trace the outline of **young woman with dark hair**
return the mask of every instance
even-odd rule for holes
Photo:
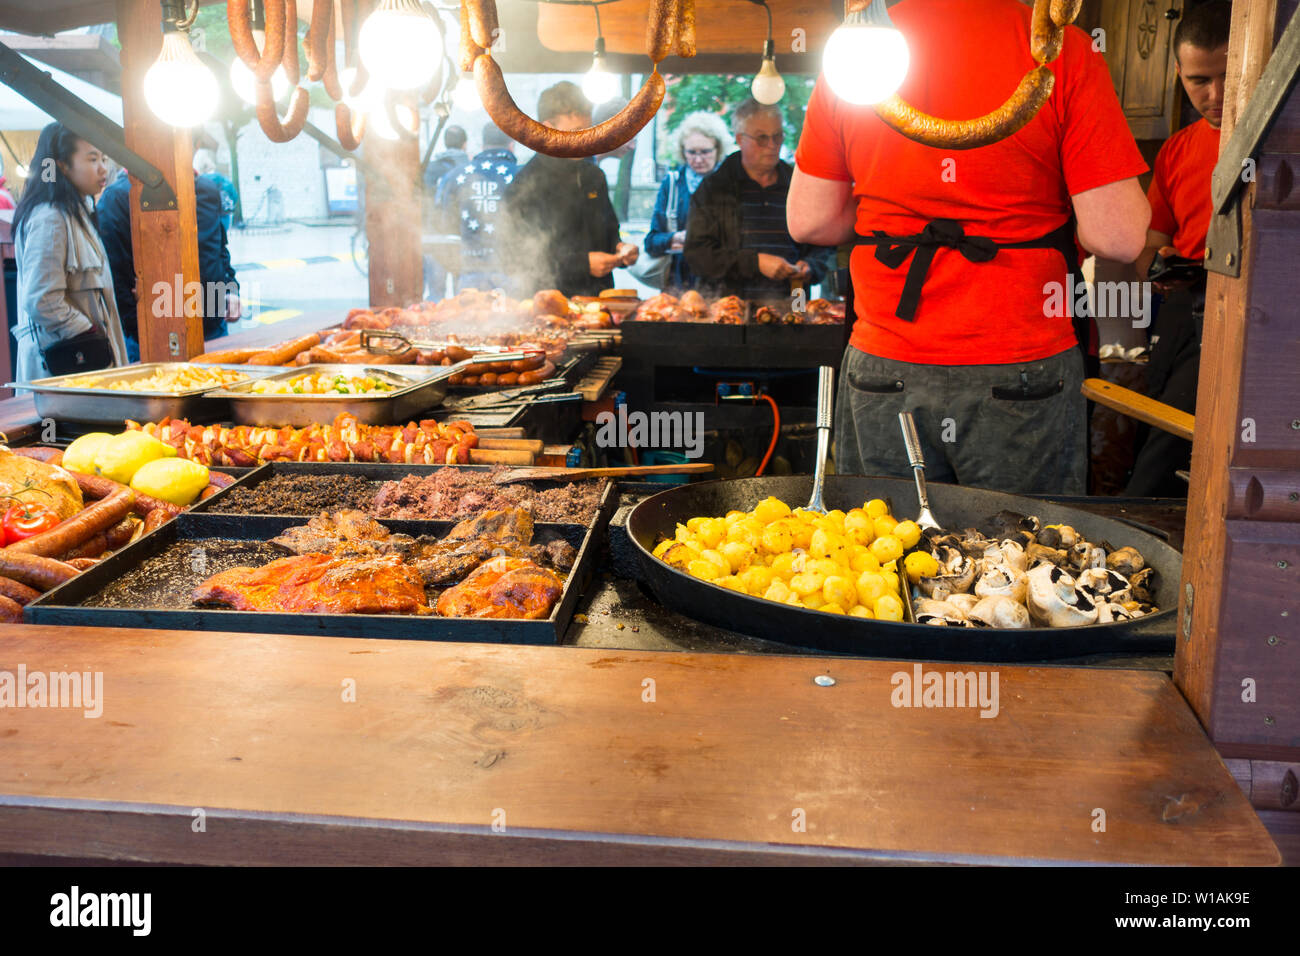
[[[56,122],[43,129],[30,165],[30,173],[12,220],[17,262],[17,380],[24,382],[50,375],[86,371],[126,364],[126,347],[114,299],[112,279],[107,257],[92,220],[88,201],[105,187],[107,171],[101,150]]]

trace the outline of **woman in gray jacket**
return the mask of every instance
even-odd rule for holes
[[[115,303],[108,259],[90,216],[91,198],[103,190],[108,176],[101,150],[56,122],[42,130],[30,167],[30,174],[12,220],[17,264],[17,381],[25,382],[53,374],[87,371],[126,364],[126,347]]]

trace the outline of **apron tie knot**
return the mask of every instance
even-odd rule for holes
[[[858,244],[876,246],[875,258],[889,268],[895,269],[912,256],[895,316],[913,322],[921,291],[938,247],[955,248],[969,261],[975,263],[987,262],[997,256],[998,244],[987,237],[967,236],[960,222],[950,219],[935,219],[926,224],[921,233],[908,236],[892,236],[880,231],[874,231],[871,237],[859,237]]]

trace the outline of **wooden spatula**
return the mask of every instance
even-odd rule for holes
[[[615,478],[663,474],[696,474],[713,472],[713,463],[680,464],[569,469],[544,467],[522,468],[503,473],[493,483],[504,484],[533,480],[566,481],[585,480],[604,477]]]

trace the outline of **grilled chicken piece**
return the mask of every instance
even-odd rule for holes
[[[437,601],[436,609],[440,615],[452,617],[539,619],[547,617],[563,590],[563,583],[556,575],[525,559],[500,556],[485,562],[460,584],[444,592]]]
[[[708,311],[708,307],[702,295],[697,290],[688,290],[682,295],[677,304],[679,311],[687,313],[694,317],[704,317]]]
[[[193,593],[193,602],[203,605],[225,606],[240,610],[346,614],[432,613],[425,603],[424,585],[418,572],[396,555],[384,555],[365,558],[341,558],[319,553],[314,553],[275,560],[262,568],[238,567],[217,574],[204,581]]]
[[[444,541],[461,541],[480,538],[505,544],[527,545],[531,543],[533,532],[533,517],[527,509],[516,508],[501,510],[489,510],[475,517],[461,521],[445,536]]]
[[[413,540],[409,535],[391,535],[388,529],[359,510],[343,510],[332,513],[324,513],[309,520],[306,525],[289,528],[268,543],[291,554],[326,553],[390,553],[404,551]]]

